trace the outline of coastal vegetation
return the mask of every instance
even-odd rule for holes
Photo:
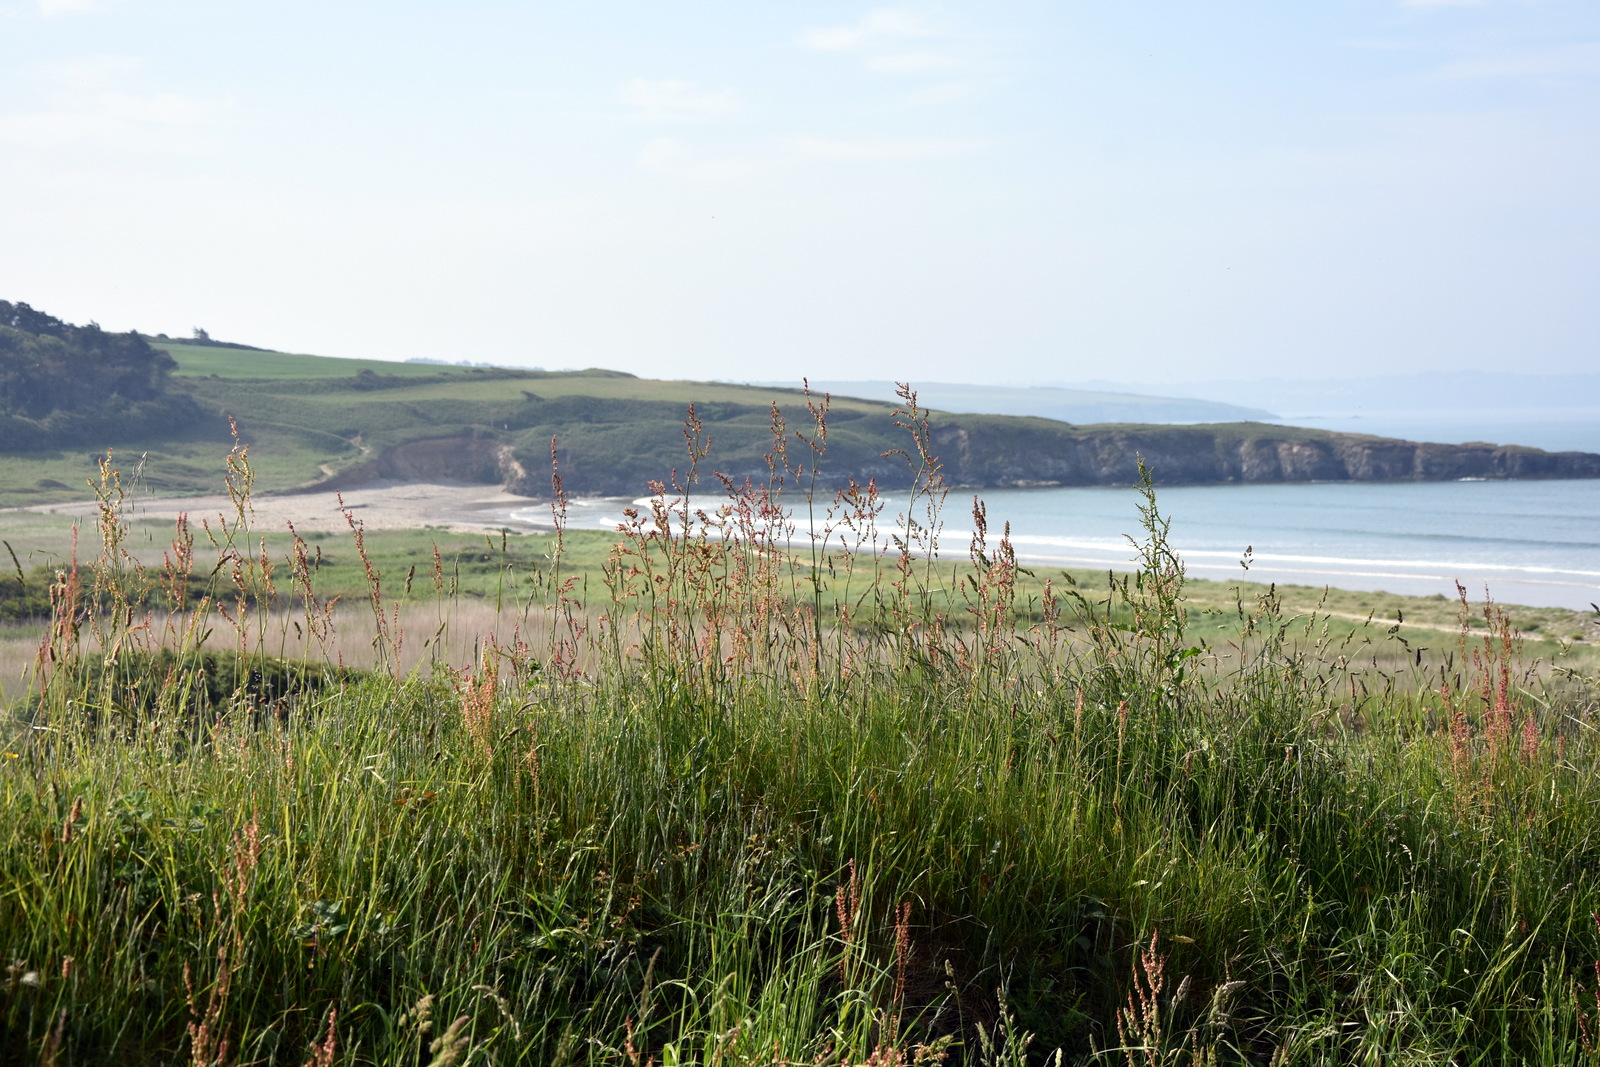
[[[74,326],[22,304],[0,300],[0,451],[11,453],[102,446],[107,438],[178,437],[213,434],[226,421],[202,410],[189,396],[169,391],[169,378],[176,361],[135,334],[110,334],[94,324]]]
[[[680,419],[690,403],[717,447],[717,469],[737,481],[762,478],[773,405],[790,421],[806,417],[806,391],[711,382],[649,380],[607,370],[552,371],[339,359],[289,354],[209,341],[184,342],[70,326],[19,303],[0,316],[0,366],[12,384],[0,383],[0,505],[78,500],[105,447],[136,458],[140,484],[163,494],[209,492],[223,475],[217,456],[231,418],[251,448],[261,490],[340,489],[385,480],[497,484],[522,494],[543,495],[550,440],[557,437],[569,493],[633,496],[680,464]],[[1254,422],[1184,425],[1103,424],[1081,427],[1034,416],[942,415],[932,434],[950,484],[974,487],[1132,484],[1140,456],[1163,484],[1600,476],[1600,456],[1488,444],[1436,445]],[[895,476],[896,432],[884,401],[837,397],[831,405],[829,468],[818,475],[830,489]]]
[[[181,523],[158,552],[142,547],[113,462],[98,467],[99,545],[52,568],[44,639],[0,739],[0,931],[3,1055],[21,1061],[225,1064],[842,1064],[1575,1063],[1600,1061],[1600,918],[1596,686],[1588,661],[1533,662],[1508,613],[1493,603],[1430,606],[1423,650],[1412,603],[1374,603],[1370,622],[1258,587],[1188,583],[1148,480],[1132,574],[1027,574],[999,519],[972,505],[979,539],[959,562],[937,552],[950,491],[929,424],[908,393],[897,416],[906,510],[888,515],[873,486],[819,489],[835,435],[826,403],[814,400],[798,432],[774,418],[764,479],[718,486],[704,424],[689,421],[678,473],[609,540],[564,530],[562,470],[547,468],[557,529],[420,551],[417,533],[394,555],[354,517],[337,540],[255,529],[253,451],[241,442],[223,463],[233,509],[200,529]],[[346,630],[338,596],[367,616],[364,630]],[[463,604],[493,597],[497,630]]]

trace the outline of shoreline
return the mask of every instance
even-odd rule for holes
[[[1207,543],[1184,545],[1181,535],[1175,544],[1191,577],[1219,581],[1239,580],[1425,598],[1440,595],[1453,600],[1458,576],[1476,598],[1486,584],[1502,603],[1585,612],[1600,595],[1600,583],[1587,571],[1552,571],[1545,567],[1398,557],[1353,558],[1341,552],[1261,551],[1246,574],[1235,561],[1239,557]],[[387,481],[348,490],[262,494],[252,499],[252,527],[259,532],[285,532],[290,522],[302,533],[338,533],[350,529],[345,510],[367,531],[432,529],[469,534],[507,530],[524,535],[553,531],[549,499],[511,493],[497,486]],[[1028,531],[1025,516],[1013,542],[1023,566],[1131,570],[1129,546],[1091,531],[1069,538]],[[209,518],[234,514],[234,505],[225,493],[190,497],[128,496],[127,518],[136,522],[169,523],[186,513],[196,525]],[[609,531],[638,497],[578,497],[569,502],[568,529]],[[0,510],[4,513],[61,516],[92,524],[98,511],[95,500],[28,505]],[[950,559],[966,556],[967,524],[951,522],[945,529],[940,556]],[[893,526],[892,502],[881,529]],[[797,530],[794,543],[804,545],[805,533]]]
[[[523,532],[536,531],[550,526],[514,517],[514,512],[549,503],[538,498],[517,495],[494,486],[452,485],[417,482],[382,482],[343,491],[268,493],[251,496],[252,526],[282,532],[290,522],[301,532],[335,532],[349,529],[346,511],[367,530],[443,528],[451,532],[470,533],[507,528]],[[183,497],[129,496],[125,514],[131,521],[173,521],[182,513],[197,522],[213,515],[234,515],[236,506],[226,494]],[[99,509],[96,501],[30,505],[5,510],[92,519]]]

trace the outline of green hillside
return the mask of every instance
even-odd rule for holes
[[[305,380],[350,377],[364,371],[402,377],[423,377],[437,375],[443,370],[453,369],[431,364],[419,364],[286,353],[259,349],[157,340],[151,346],[169,353],[177,364],[174,377],[205,377],[214,375],[226,378],[279,379],[300,379]]]
[[[798,391],[699,382],[650,380],[605,370],[560,372],[329,360],[272,353],[195,352],[177,345],[171,350],[180,365],[174,383],[204,407],[233,416],[261,459],[271,467],[267,488],[290,488],[335,476],[429,478],[451,481],[503,481],[534,493],[548,489],[548,456],[552,436],[561,439],[564,469],[575,491],[632,491],[686,463],[681,427],[692,403],[710,426],[717,454],[750,469],[771,446],[771,405],[778,401],[792,422],[805,417],[804,396]],[[853,452],[876,456],[890,446],[886,404],[842,400],[833,408],[836,423],[872,423],[869,435],[840,431]],[[330,376],[326,363],[343,373]]]
[[[573,437],[582,442],[582,465],[592,469],[617,460],[641,470],[636,486],[671,469],[682,446],[681,423],[689,403],[712,407],[714,416],[748,415],[749,428],[767,436],[773,398],[803,412],[803,399],[797,391],[704,383],[653,381],[605,370],[547,372],[349,359],[159,340],[150,347],[173,360],[167,385],[173,397],[193,404],[190,416],[124,432],[117,427],[91,446],[29,448],[25,437],[0,455],[0,506],[80,498],[105,448],[143,460],[118,464],[148,490],[173,494],[214,492],[223,472],[230,416],[251,448],[261,490],[278,491],[314,484],[413,441],[463,438],[510,449],[547,472],[550,436]],[[835,410],[848,419],[888,411],[882,404],[840,402]],[[481,469],[442,469],[427,473],[444,480],[480,480]]]
[[[348,359],[159,340],[151,346],[173,358],[169,389],[213,417],[203,426],[168,425],[160,431],[109,436],[100,447],[35,449],[0,455],[0,506],[80,498],[105,446],[143,459],[120,464],[150,490],[175,494],[213,492],[220,481],[229,440],[225,419],[232,418],[251,449],[261,491],[283,491],[339,478],[382,477],[399,461],[399,476],[454,481],[506,481],[532,492],[547,491],[550,438],[560,437],[569,484],[576,491],[642,490],[647,480],[687,465],[682,434],[685,411],[694,403],[707,421],[718,458],[736,458],[744,473],[760,473],[762,453],[771,449],[771,404],[780,402],[790,420],[808,420],[801,391],[700,382],[650,380],[601,369],[557,372]],[[831,406],[839,445],[854,456],[873,458],[898,443],[885,403],[839,399]],[[431,461],[406,452],[418,442],[442,442]]]
[[[18,304],[16,327],[1,325],[10,346],[0,410],[10,435],[0,442],[0,507],[81,498],[107,447],[118,454],[118,467],[145,490],[166,494],[212,493],[222,480],[231,422],[250,447],[259,491],[349,487],[384,480],[495,484],[532,496],[550,492],[550,443],[556,439],[565,487],[573,494],[633,495],[691,465],[684,421],[691,404],[697,412],[700,479],[769,480],[775,404],[789,431],[781,436],[789,468],[812,466],[812,448],[795,435],[819,436],[805,393],[793,388],[647,379],[609,370],[549,371],[344,359],[99,332],[98,327],[73,327]],[[1251,422],[1192,425],[1106,424],[1079,426],[1040,417],[939,413],[925,442],[953,486],[1132,485],[1141,455],[1162,484],[1290,481],[1600,476],[1600,456],[1487,445],[1429,445]],[[909,438],[887,401],[838,397],[829,402],[819,485],[835,488],[852,479],[905,485]],[[145,376],[108,371],[126,364]]]

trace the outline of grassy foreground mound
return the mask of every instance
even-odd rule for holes
[[[1164,522],[1147,496],[1139,570],[1096,593],[1049,581],[1027,598],[1006,537],[982,539],[953,585],[934,561],[944,485],[913,410],[913,506],[889,527],[898,552],[870,555],[882,509],[870,488],[843,492],[827,510],[828,544],[795,553],[782,469],[702,515],[685,491],[634,517],[587,594],[563,570],[560,534],[510,640],[485,640],[477,668],[400,671],[399,613],[356,522],[353,549],[368,567],[375,671],[264,690],[237,668],[235,695],[220,701],[192,667],[219,632],[241,665],[273,652],[337,661],[328,600],[301,539],[275,558],[250,527],[248,456],[228,460],[238,514],[214,529],[215,567],[181,525],[161,567],[136,562],[108,475],[97,561],[60,571],[31,696],[12,714],[0,760],[0,1057],[40,1063],[484,1064],[1567,1063],[1596,1061],[1600,833],[1594,686],[1581,677],[1519,669],[1516,638],[1492,604],[1449,660],[1410,671],[1361,663],[1317,614],[1289,616],[1272,593],[1237,605],[1231,634],[1196,636]]]

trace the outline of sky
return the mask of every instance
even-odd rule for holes
[[[1466,370],[1574,373],[1600,367],[1600,13],[1594,0],[1406,0],[907,3],[786,2],[235,2],[231,0],[0,0],[0,297],[109,329],[190,334],[326,355],[483,361],[551,368],[603,366],[655,377],[749,380],[811,377],[1024,383],[1104,379],[1150,383]]]

